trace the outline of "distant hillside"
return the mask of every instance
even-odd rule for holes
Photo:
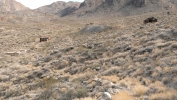
[[[177,1],[175,0],[168,0],[170,1],[164,0],[85,0],[85,1],[81,3],[77,2],[63,2],[61,1],[55,2],[50,5],[44,6],[37,9],[35,11],[43,12],[44,13],[57,15],[61,17],[63,17],[69,15],[80,17],[86,16],[85,17],[90,16],[96,17],[94,16],[119,16],[119,17],[123,16],[127,16],[144,14],[150,12],[156,12],[169,10],[173,10],[177,8]]]
[[[122,16],[137,15],[146,13],[150,12],[154,12],[167,10],[171,10],[176,9],[177,1],[175,0],[169,0],[171,1],[163,0],[85,0],[80,6],[76,13],[77,13],[77,16],[92,16],[99,15],[97,16],[104,15],[113,15]]]
[[[6,11],[10,12],[19,11],[25,10],[27,10],[30,9],[26,7],[20,3],[14,0],[0,0],[0,12],[8,12]]]
[[[62,17],[70,14],[75,11],[79,8],[80,4],[79,2],[66,2],[58,1],[56,2],[55,2],[50,5],[44,6],[34,10],[36,11],[43,12],[49,14],[54,14]]]

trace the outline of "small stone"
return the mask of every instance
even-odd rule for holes
[[[99,71],[101,68],[102,67],[96,67],[96,71]]]
[[[140,26],[140,29],[146,28],[144,26]]]
[[[111,100],[111,96],[110,93],[106,92],[102,93],[102,95],[97,99],[100,100]]]
[[[111,88],[110,87],[107,91],[112,94],[114,93],[113,89]]]

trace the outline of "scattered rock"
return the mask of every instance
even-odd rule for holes
[[[145,27],[144,26],[140,26],[140,29],[144,29]]]
[[[12,56],[16,56],[20,55],[20,52],[6,52],[5,54]]]

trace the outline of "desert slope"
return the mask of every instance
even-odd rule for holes
[[[177,22],[177,11],[175,8],[175,1],[157,0],[146,0],[146,3],[142,0],[134,0],[134,3],[130,0],[85,0],[75,12],[66,17],[55,16],[55,15],[33,10],[25,11],[12,11],[0,12],[0,100],[177,100]],[[157,20],[152,21],[148,19],[152,17]],[[50,6],[58,7],[58,3]]]
[[[11,100],[58,100],[118,100],[135,100],[140,99],[159,100],[163,99],[170,100],[177,100],[177,73],[177,45],[176,41],[177,33],[177,16],[176,12],[168,11],[169,13],[165,12],[151,13],[147,14],[121,18],[114,17],[96,18],[84,19],[86,18],[75,18],[71,19],[65,18],[58,18],[53,21],[27,22],[12,24],[14,23],[0,23],[0,69],[0,99]],[[143,24],[143,20],[152,16],[158,18],[158,22],[154,23]],[[50,37],[50,40],[45,42],[39,42],[39,37]],[[110,99],[108,95],[105,96],[105,94],[111,95],[112,99]],[[86,98],[84,99],[78,99],[80,98]]]

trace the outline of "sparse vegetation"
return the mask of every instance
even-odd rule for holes
[[[118,17],[112,16],[100,18],[90,18],[86,20],[85,18],[60,18],[50,15],[35,15],[39,17],[26,18],[26,22],[12,21],[17,19],[13,19],[9,22],[1,21],[1,16],[0,17],[0,87],[0,99],[4,100],[8,100],[12,99],[17,100],[23,100],[21,99],[30,100],[96,100],[100,97],[102,93],[106,92],[110,94],[113,100],[146,100],[159,100],[163,99],[168,100],[173,100],[177,99],[176,93],[177,89],[177,80],[176,76],[177,70],[176,66],[177,64],[177,58],[176,33],[172,33],[172,29],[176,27],[176,13],[172,11],[170,15],[167,15],[165,11],[164,12],[150,13],[140,15],[125,17]],[[87,34],[78,33],[78,31],[82,30],[87,24],[101,26],[109,26],[113,27],[101,32],[96,32],[92,34],[86,33]],[[153,23],[143,24],[143,20],[151,16],[158,18],[158,23]],[[39,38],[43,36],[50,37],[50,40],[46,42],[39,42]],[[7,55],[6,52],[18,52],[20,55]],[[9,18],[10,14],[5,14],[0,13],[0,14]],[[15,22],[15,24],[10,22]]]
[[[57,82],[58,82],[58,80],[53,78],[54,77],[48,77],[50,78],[45,78],[38,84],[42,84],[40,85],[45,88],[49,88]]]
[[[133,90],[134,92],[137,96],[141,96],[146,95],[144,94],[148,91],[148,87],[144,86],[140,84],[136,84],[138,85],[135,85]]]
[[[5,94],[5,98],[13,97],[22,95],[21,90],[17,88],[13,88],[15,89],[7,89]]]
[[[87,89],[84,87],[77,87],[74,89],[70,89],[63,94],[61,98],[63,100],[71,100],[77,98],[83,98],[87,96]]]
[[[137,100],[135,98],[125,91],[121,91],[121,92],[114,95],[113,94],[112,100]]]
[[[177,92],[175,91],[168,91],[166,92],[158,93],[151,95],[150,100],[164,100],[162,99],[167,100],[175,100],[177,98],[176,94]]]

